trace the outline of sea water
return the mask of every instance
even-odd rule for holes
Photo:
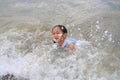
[[[0,0],[0,80],[119,80],[120,78],[120,21],[120,0],[9,0]],[[51,36],[51,30],[53,26],[59,24],[65,25],[68,30],[68,37],[77,39],[80,43],[75,46],[75,50],[73,53],[69,53],[69,51],[53,44]]]

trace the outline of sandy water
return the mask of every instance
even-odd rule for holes
[[[39,0],[29,0],[24,1],[24,0],[19,1],[15,0],[7,1],[9,0],[0,1],[0,40],[0,79],[3,80],[60,80],[119,80],[120,78],[120,39],[119,33],[120,29],[120,0],[113,1],[115,0],[108,1],[110,0],[81,0],[58,0],[60,1],[54,0],[43,0],[45,1]],[[51,35],[51,27],[57,24],[62,24],[66,26],[68,30],[68,37],[74,38],[80,40],[80,44],[76,46],[76,50],[73,54],[69,53],[68,50],[58,47],[56,48],[52,42]]]

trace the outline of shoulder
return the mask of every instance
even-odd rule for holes
[[[78,41],[75,39],[68,38],[70,39],[66,39],[63,44],[63,47],[67,47],[67,48],[71,45],[72,48],[72,44],[73,45]]]

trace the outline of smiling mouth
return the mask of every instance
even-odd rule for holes
[[[54,39],[52,40],[56,42],[58,40]]]
[[[54,38],[53,41],[58,42],[59,40],[59,38]]]

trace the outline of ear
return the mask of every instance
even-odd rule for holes
[[[67,37],[67,33],[64,33],[63,36],[65,39]]]

